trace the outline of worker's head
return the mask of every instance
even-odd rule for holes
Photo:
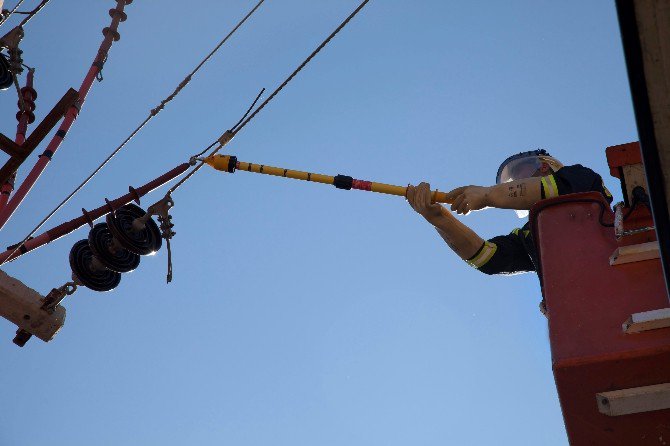
[[[552,156],[545,149],[539,149],[520,153],[509,157],[502,163],[498,169],[496,179],[496,184],[499,184],[531,177],[537,177],[550,175],[563,167],[562,163]],[[528,210],[519,210],[515,212],[522,219],[528,215]]]
[[[550,175],[559,169],[563,167],[562,163],[553,157],[544,149],[530,151],[524,152],[510,156],[502,163],[498,169],[495,183],[499,184],[526,178]]]

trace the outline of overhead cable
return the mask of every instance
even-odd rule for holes
[[[133,0],[116,0],[116,8],[110,9],[109,14],[111,18],[110,27],[105,27],[102,31],[104,38],[98,50],[95,58],[82,82],[78,91],[79,97],[77,103],[70,106],[65,113],[65,117],[61,123],[57,131],[52,137],[46,148],[8,203],[0,212],[0,228],[3,227],[23,201],[46,168],[63,141],[68,132],[74,124],[91,89],[95,78],[100,71],[114,42],[121,38],[117,27],[128,18],[123,8]]]
[[[17,4],[15,5],[13,9],[9,10],[8,13],[0,18],[0,26],[3,24],[13,15],[23,2],[25,0],[18,0]]]
[[[154,117],[160,113],[168,103],[178,95],[185,86],[189,83],[191,79],[200,69],[226,42],[266,0],[260,0],[237,24],[218,44],[186,77],[175,89],[171,94],[167,97],[156,107],[152,109],[147,117],[113,152],[91,173],[87,176],[85,180],[79,185],[48,214],[30,233],[16,248],[15,251],[19,249],[31,237],[54,215],[96,175],[100,172],[113,157],[126,146],[128,142],[148,124]],[[1,261],[0,266],[5,262]]]
[[[238,133],[292,80],[332,39],[342,29],[347,25],[350,21],[370,0],[364,0],[359,5],[283,82],[251,115],[244,119],[249,113],[248,109],[243,117],[244,121],[238,123],[197,155],[200,155],[215,146],[208,156],[214,155],[220,150]],[[120,146],[79,186],[33,229],[21,242],[14,246],[12,251],[4,260],[0,261],[0,266],[13,257],[35,233],[91,179],[154,115],[151,114],[139,128]],[[204,160],[200,162],[182,179],[168,190],[167,197],[198,171],[205,164]],[[265,1],[261,0],[219,45],[217,50],[233,32]],[[259,95],[250,108],[251,110],[263,91]],[[191,161],[196,162],[194,156]],[[198,67],[205,63],[206,59]],[[212,53],[205,59],[210,57]],[[188,79],[193,73],[187,77]]]
[[[42,0],[40,4],[31,11],[21,12],[16,11],[18,12],[17,13],[28,15],[20,22],[21,23],[17,26],[22,27],[25,25],[36,15],[45,7],[50,0]]]
[[[219,142],[218,146],[207,156],[215,155],[219,151],[257,115],[291,80],[321,51],[351,20],[370,0],[364,0],[302,63],[273,91],[273,93],[246,118],[239,122],[232,128],[224,133],[221,137],[206,149],[198,154],[196,157],[202,154]],[[168,191],[168,195],[173,192],[191,177],[205,164],[201,159],[198,165],[194,167],[191,171]]]
[[[238,133],[274,98],[322,49],[342,30],[349,22],[370,0],[364,0],[316,49],[305,59],[273,93],[243,122],[234,130],[234,134]]]

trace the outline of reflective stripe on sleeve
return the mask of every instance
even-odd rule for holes
[[[471,258],[466,261],[469,265],[477,269],[483,266],[492,258],[495,253],[497,249],[497,245],[494,243],[486,241],[482,246],[478,252]]]
[[[550,175],[541,178],[541,183],[544,193],[544,197],[548,199],[549,198],[557,197],[559,195],[557,185],[555,180],[554,175]]]

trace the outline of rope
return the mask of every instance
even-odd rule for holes
[[[24,245],[25,242],[31,237],[54,215],[96,175],[117,153],[125,147],[128,142],[148,124],[165,106],[168,103],[188,84],[193,76],[218,50],[247,20],[261,5],[266,0],[260,0],[237,24],[223,39],[196,67],[177,87],[172,94],[162,101],[156,108],[152,109],[149,115],[91,174],[64,199],[31,231],[29,235],[24,238],[22,242],[18,244],[9,258]],[[44,0],[38,8],[46,4],[50,0]],[[7,261],[5,260],[0,265],[1,266]]]
[[[300,72],[350,21],[370,0],[364,0],[359,5],[316,49],[290,74],[258,108],[245,120],[244,117],[232,128],[226,132],[230,134],[228,141],[243,129],[271,100]],[[198,160],[199,164],[192,169],[188,174],[172,187],[169,190],[166,196],[171,194],[197,172],[205,163],[203,160]],[[213,156],[223,148],[226,143],[220,143],[208,156]],[[216,140],[212,145],[190,159],[193,161],[216,144]],[[249,114],[249,109],[245,115]],[[260,93],[256,100],[260,97]]]
[[[20,6],[23,2],[25,0],[19,0],[13,9],[8,12],[0,21],[0,26],[6,22],[11,16],[11,15],[15,13],[16,11]]]

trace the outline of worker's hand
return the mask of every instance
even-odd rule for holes
[[[430,188],[430,184],[423,182],[416,186],[408,185],[406,194],[406,198],[410,205],[415,211],[423,216],[427,220],[432,223],[434,219],[442,215],[443,208],[440,204],[431,202],[432,193]]]
[[[474,186],[464,186],[455,189],[447,193],[447,200],[452,203],[451,210],[456,212],[459,214],[468,214],[469,212],[482,209],[488,206],[488,199],[489,187]]]

